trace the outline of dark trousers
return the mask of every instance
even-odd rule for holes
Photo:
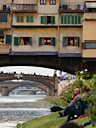
[[[75,114],[78,118],[79,116],[84,114],[84,109],[82,105],[80,104],[78,107],[78,109],[75,105],[66,107],[64,111],[64,116],[68,116],[67,119],[67,123],[70,119],[71,120],[75,118],[74,116]]]

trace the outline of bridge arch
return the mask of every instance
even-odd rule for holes
[[[24,85],[24,82],[19,82],[21,83],[17,82],[19,83],[13,83],[13,87],[12,85],[11,88],[8,89],[8,94],[13,90],[19,87],[25,86],[23,85],[28,86],[29,86],[29,85],[33,87],[37,87],[41,89],[46,92],[46,95],[50,96],[52,92],[52,88],[51,88],[48,86],[41,83],[34,83],[34,86],[33,83],[27,82],[27,83],[26,85],[26,81]],[[12,83],[11,82],[11,84],[12,84]],[[10,86],[10,85],[9,84],[9,86]]]
[[[9,73],[0,73],[0,81],[3,82],[5,81],[17,79],[17,80],[20,79],[30,81],[38,81],[36,82],[41,83],[47,87],[48,87],[48,88],[50,91],[51,95],[57,95],[58,87],[58,79],[55,75],[54,77],[46,76],[39,75],[33,74],[23,74]],[[7,90],[9,90],[9,85],[8,88],[6,84],[6,87],[3,86],[3,91],[4,89],[4,88]],[[8,93],[6,90],[7,95]],[[14,87],[15,89],[15,86]],[[7,89],[6,88],[7,87]]]

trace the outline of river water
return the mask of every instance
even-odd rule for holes
[[[18,124],[36,117],[40,117],[41,116],[50,114],[50,107],[51,107],[50,103],[46,102],[46,100],[43,100],[47,97],[44,95],[11,95],[7,97],[5,96],[0,96],[0,128],[16,128],[17,123]]]

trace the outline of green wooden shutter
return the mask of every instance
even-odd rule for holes
[[[43,24],[43,16],[41,16],[41,24]]]
[[[80,46],[80,37],[75,37],[75,44],[76,46]]]
[[[18,37],[14,37],[14,45],[17,46],[19,45],[19,38]]]
[[[74,15],[72,15],[71,18],[71,23],[74,24],[75,23],[74,20]]]
[[[30,22],[33,22],[33,16],[30,16]]]
[[[33,16],[27,16],[26,18],[26,22],[33,22]]]
[[[30,45],[32,45],[32,37],[29,38]]]
[[[41,16],[41,24],[46,24],[47,22],[47,16]]]
[[[16,17],[16,22],[19,22],[19,16]]]
[[[1,11],[0,16],[0,22],[7,22],[7,17],[8,13],[2,13]]]
[[[24,22],[24,18],[25,17],[21,16],[21,22]]]
[[[47,22],[47,16],[44,16],[43,20],[44,18],[44,24],[48,23]]]
[[[26,17],[26,22],[29,22],[29,16]]]
[[[39,36],[38,40],[38,44],[40,47],[41,43],[41,38]]]
[[[81,24],[81,18],[82,17],[78,16],[78,24]]]
[[[6,35],[6,44],[11,44],[12,39],[12,35]]]
[[[51,43],[54,47],[56,44],[56,39],[57,38],[53,37],[51,39]]]
[[[62,46],[67,46],[67,42],[66,42],[68,38],[66,37],[62,37]]]
[[[51,16],[51,23],[54,24],[55,24],[55,16]]]
[[[75,22],[75,24],[78,24],[78,16],[74,16]]]
[[[70,15],[68,15],[67,18],[67,24],[70,24]]]
[[[63,24],[63,16],[61,16],[61,24]]]
[[[64,24],[67,24],[67,16],[66,15],[64,16],[63,17]]]
[[[62,45],[65,46],[66,46],[66,42],[65,39],[67,38],[62,37]]]

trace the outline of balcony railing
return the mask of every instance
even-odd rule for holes
[[[25,11],[33,12],[37,12],[37,4],[12,4],[11,6],[11,10],[14,12],[27,12]]]
[[[68,2],[66,3],[60,3],[59,6],[59,12],[84,12],[84,3],[82,2],[69,2],[71,3]]]

